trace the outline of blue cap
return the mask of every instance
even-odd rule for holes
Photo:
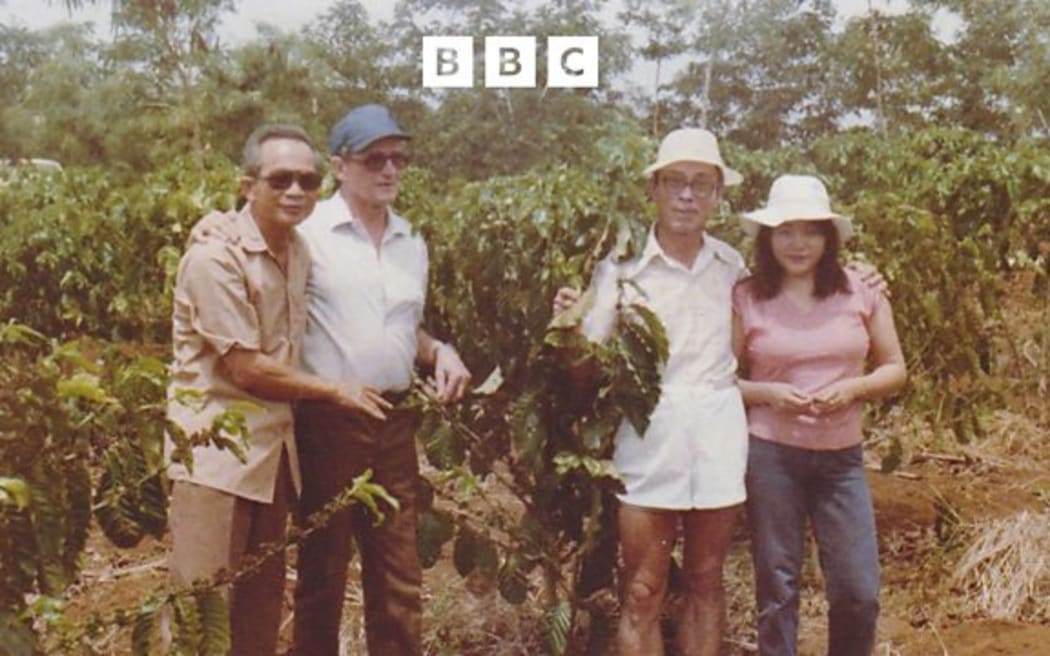
[[[348,112],[332,129],[329,140],[330,151],[333,156],[345,152],[359,152],[378,140],[390,137],[410,139],[410,135],[401,129],[387,107],[377,104],[367,104],[355,108]]]

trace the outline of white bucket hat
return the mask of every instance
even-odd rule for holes
[[[744,178],[740,173],[726,166],[722,159],[716,138],[710,131],[699,128],[682,128],[670,132],[663,140],[659,148],[656,162],[645,169],[644,173],[649,176],[661,169],[678,162],[697,162],[714,165],[722,171],[724,185],[728,186],[740,184]]]
[[[788,221],[801,220],[831,220],[839,234],[840,240],[844,242],[852,236],[853,232],[851,218],[832,212],[827,191],[821,180],[813,176],[803,175],[782,175],[773,182],[769,192],[768,200],[765,208],[740,214],[741,227],[750,236],[755,238],[761,226],[776,227]]]

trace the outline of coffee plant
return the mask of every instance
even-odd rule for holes
[[[616,588],[613,495],[621,484],[610,463],[613,434],[623,420],[643,430],[659,393],[659,371],[667,349],[659,321],[642,307],[621,305],[613,336],[602,345],[587,342],[572,328],[579,315],[551,317],[553,294],[563,285],[585,287],[597,261],[636,253],[651,220],[642,171],[655,146],[627,125],[592,145],[602,155],[586,167],[547,166],[516,175],[466,182],[409,169],[398,207],[427,239],[432,264],[426,323],[432,333],[457,345],[479,385],[466,401],[444,408],[414,394],[425,415],[420,440],[429,463],[419,537],[421,555],[428,566],[447,556],[460,574],[489,579],[510,604],[537,600],[543,611],[538,630],[552,653],[603,652],[612,623],[599,594]],[[47,646],[73,651],[108,621],[132,625],[135,653],[152,652],[162,611],[174,615],[177,648],[184,653],[221,653],[226,643],[225,610],[214,583],[181,593],[161,591],[137,609],[75,627],[62,627],[61,604],[65,588],[75,579],[92,517],[112,542],[123,547],[166,530],[162,434],[172,430],[184,458],[195,440],[212,440],[236,452],[243,437],[236,412],[224,417],[207,435],[183,436],[164,420],[167,342],[172,274],[189,228],[206,211],[235,205],[235,169],[228,161],[210,162],[202,175],[184,161],[133,179],[97,169],[72,169],[50,176],[14,171],[0,182],[0,653],[31,654]],[[1040,142],[1001,143],[973,131],[933,127],[907,136],[883,139],[860,130],[773,152],[725,146],[727,160],[746,175],[708,229],[749,252],[731,212],[761,206],[773,178],[786,171],[819,173],[827,182],[839,209],[855,218],[858,236],[848,246],[849,257],[872,261],[887,278],[912,381],[898,402],[917,419],[960,441],[981,437],[989,413],[1019,392],[1031,395],[1039,378],[1003,371],[1001,351],[1013,342],[1001,306],[1004,273],[1029,272],[1033,293],[1045,296],[1050,245],[1050,151]],[[363,481],[343,502],[374,502],[382,494]]]

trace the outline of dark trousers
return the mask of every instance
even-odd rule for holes
[[[838,450],[820,451],[798,448],[751,437],[747,478],[748,499],[747,504],[755,572],[758,609],[758,639],[760,656],[794,656],[797,652],[798,607],[804,554],[804,533],[807,521],[811,522],[818,549],[829,608],[828,656],[867,656],[873,653],[879,607],[879,569],[875,522],[860,446]]]
[[[296,409],[296,436],[302,470],[303,487],[299,511],[300,520],[317,511],[352,484],[354,478],[371,468],[374,481],[400,502],[399,512],[384,506],[385,519],[381,522],[361,504],[354,504],[336,514],[327,525],[300,541],[298,553],[298,580],[295,591],[294,653],[300,656],[337,656],[348,563],[352,552],[351,538],[356,540],[361,557],[367,643],[371,656],[415,656],[421,654],[421,595],[422,571],[417,548],[417,498],[418,461],[414,435],[419,422],[417,412],[392,410],[384,423],[357,414],[349,413],[322,402],[301,403]]]

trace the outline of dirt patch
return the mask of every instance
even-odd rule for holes
[[[980,655],[1026,656],[1045,652],[1050,639],[1049,611],[1030,623],[998,621],[979,617],[952,576],[973,526],[1023,511],[1045,512],[1050,481],[1050,468],[1033,460],[1030,449],[1014,458],[983,458],[959,448],[941,458],[911,456],[896,473],[869,472],[878,525],[883,576],[882,606],[876,652],[877,656]],[[436,656],[523,656],[544,651],[538,632],[540,609],[535,597],[516,607],[505,603],[487,581],[459,578],[447,556],[425,574],[425,653]],[[81,623],[93,616],[111,617],[120,610],[135,610],[148,595],[162,587],[166,578],[166,542],[147,538],[135,550],[117,550],[95,529],[91,535],[80,580],[69,592],[68,619]],[[725,572],[730,624],[724,653],[729,656],[755,654],[753,586],[746,530],[740,525]],[[801,605],[800,655],[823,656],[826,652],[826,609],[815,554],[806,562]],[[364,633],[358,563],[351,563],[341,644],[343,654],[364,654]],[[130,627],[107,626],[90,640],[98,654],[130,654]],[[290,553],[282,647],[288,647],[295,553]],[[872,450],[869,461],[876,462],[879,456]]]
[[[1002,621],[984,620],[963,623],[941,629],[936,632],[929,630],[920,632],[912,639],[899,645],[897,653],[903,656],[925,656],[948,653],[952,656],[1011,656],[1045,654],[1050,648],[1050,626],[1040,625],[1029,625]]]

